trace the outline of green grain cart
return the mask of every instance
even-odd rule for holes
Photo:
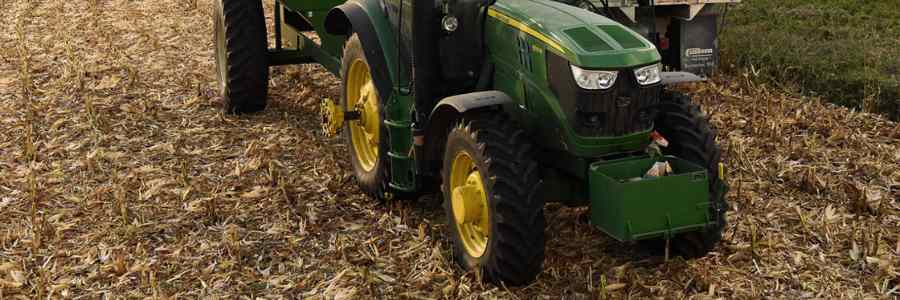
[[[481,271],[491,281],[513,284],[526,284],[540,273],[544,256],[545,227],[544,204],[551,200],[574,206],[590,206],[592,224],[617,240],[659,242],[688,257],[703,256],[720,241],[727,209],[719,148],[706,118],[688,96],[667,89],[668,84],[699,80],[714,68],[718,51],[715,40],[717,10],[706,2],[729,2],[721,0],[649,1],[451,0],[275,0],[275,46],[270,50],[263,7],[259,0],[216,0],[215,39],[219,85],[229,113],[249,113],[265,109],[269,66],[316,63],[342,79],[340,101],[322,100],[322,128],[327,135],[343,134],[360,188],[374,199],[409,198],[439,189],[443,196],[455,257],[464,269]]]

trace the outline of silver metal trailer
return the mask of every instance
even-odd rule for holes
[[[659,10],[670,12],[671,16],[675,16],[689,20],[693,19],[696,16],[708,5],[735,3],[740,2],[740,0],[662,0],[650,1],[628,0],[610,0],[606,1],[600,0],[589,0],[596,7],[601,7],[607,6],[616,8],[631,17],[632,21],[635,21],[635,15],[637,8],[650,6],[655,7]]]
[[[723,7],[732,3],[737,3],[742,0],[557,0],[604,15],[630,27],[654,42],[662,55],[664,65],[670,70],[688,72],[705,77],[711,74],[718,67],[719,56],[718,35],[721,25]]]

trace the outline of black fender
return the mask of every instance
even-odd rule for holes
[[[481,109],[494,108],[498,108],[503,105],[513,103],[513,99],[505,93],[500,91],[492,90],[457,95],[448,97],[441,100],[432,111],[425,129],[424,150],[426,155],[426,159],[431,168],[439,168],[446,137],[452,127],[467,112]]]
[[[486,107],[508,104],[513,102],[512,97],[501,91],[492,90],[488,91],[476,92],[452,96],[442,99],[435,107],[431,114],[430,123],[434,123],[436,117],[439,117],[443,114],[451,111],[460,114],[464,113],[470,110]]]
[[[354,32],[358,35],[362,44],[366,58],[369,64],[374,84],[383,102],[391,99],[393,89],[393,81],[390,75],[384,50],[379,39],[378,34],[371,18],[385,16],[371,16],[363,7],[361,3],[353,1],[345,3],[330,10],[325,19],[325,28],[327,33],[334,35],[351,36]]]

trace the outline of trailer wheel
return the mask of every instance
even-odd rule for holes
[[[532,281],[541,271],[544,258],[544,202],[538,194],[540,183],[538,166],[532,156],[532,147],[526,137],[526,132],[513,124],[511,120],[502,113],[493,113],[470,114],[449,132],[443,161],[442,188],[445,209],[453,242],[453,253],[458,263],[467,270],[481,271],[487,280],[514,285],[521,285]]]
[[[219,90],[225,101],[225,109],[227,113],[250,113],[264,110],[266,106],[269,75],[268,62],[268,43],[264,13],[261,1],[257,0],[216,0],[214,9],[215,43],[215,55],[217,70]]]
[[[718,244],[722,237],[722,232],[726,225],[725,213],[727,209],[725,194],[726,187],[719,174],[721,151],[715,140],[716,134],[698,106],[693,104],[690,97],[679,92],[665,91],[661,97],[659,114],[656,120],[656,130],[669,141],[669,146],[663,149],[663,154],[676,156],[707,168],[710,181],[709,189],[711,197],[710,215],[715,219],[716,224],[701,231],[677,235],[670,241],[670,245],[676,254],[688,258],[695,258],[704,256]],[[655,241],[656,245],[664,244],[664,241]]]
[[[394,197],[407,198],[414,195],[396,191],[389,186],[391,169],[388,155],[389,147],[388,131],[384,123],[385,113],[384,104],[374,85],[371,70],[358,35],[354,34],[348,39],[343,52],[341,75],[342,81],[342,87],[341,108],[358,115],[358,119],[345,121],[343,133],[346,143],[349,147],[353,169],[361,190],[371,197],[383,201]]]

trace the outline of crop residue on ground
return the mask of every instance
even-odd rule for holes
[[[477,274],[464,274],[450,261],[442,212],[434,197],[380,205],[360,194],[349,171],[345,145],[318,135],[317,103],[322,97],[338,97],[337,80],[316,66],[285,67],[273,70],[271,108],[262,114],[239,117],[224,115],[214,88],[210,1],[32,1],[0,1],[0,76],[0,298],[183,298],[249,296],[272,298],[443,298],[626,297],[700,298],[897,297],[900,280],[900,125],[874,115],[853,112],[809,99],[796,99],[736,77],[691,87],[718,127],[727,162],[732,206],[723,244],[707,257],[695,261],[665,260],[635,246],[619,244],[581,221],[584,210],[547,205],[549,236],[545,269],[534,284],[517,289],[479,283]]]

